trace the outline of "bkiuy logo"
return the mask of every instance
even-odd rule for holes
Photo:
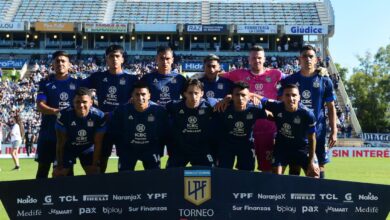
[[[184,173],[184,198],[188,201],[198,206],[207,201],[211,199],[211,171],[209,170],[185,170]]]
[[[37,199],[34,198],[29,195],[28,194],[27,198],[23,199],[24,198],[17,198],[17,204],[35,204],[37,203]]]

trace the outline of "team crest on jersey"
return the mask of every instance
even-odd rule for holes
[[[179,114],[184,114],[184,110],[182,108],[179,112]]]
[[[293,122],[296,124],[300,124],[301,122],[301,120],[299,116],[298,116],[294,118]]]
[[[233,119],[233,117],[230,113],[227,118],[229,119]]]
[[[176,78],[173,78],[171,81],[172,84],[176,84],[177,82]]]
[[[247,120],[253,119],[253,114],[252,113],[248,113],[246,117]]]
[[[300,86],[299,82],[297,82],[296,85],[298,88]]]
[[[200,116],[201,115],[205,114],[205,110],[204,109],[200,109],[198,112]]]
[[[104,82],[108,82],[108,80],[107,77],[103,78],[102,82],[103,81]]]
[[[316,78],[316,79],[313,83],[313,87],[315,88],[319,88],[320,86],[320,84],[318,78]]]
[[[283,118],[282,113],[278,113],[277,116],[277,117],[282,118],[282,116]]]
[[[94,122],[92,120],[88,120],[87,123],[88,128],[89,127],[93,127],[94,126]]]
[[[72,121],[71,124],[71,126],[76,126],[76,125],[75,121]]]
[[[152,122],[155,121],[155,117],[151,114],[150,114],[147,119],[148,122]]]
[[[270,83],[272,80],[270,76],[268,76],[265,78],[266,82]]]
[[[126,80],[123,78],[121,78],[119,82],[120,85],[125,85],[126,84]]]
[[[133,120],[134,119],[132,115],[131,114],[128,118],[129,120]]]
[[[71,83],[69,86],[70,91],[71,90],[75,90],[76,88],[75,84]]]
[[[56,86],[54,85],[50,88],[52,89],[56,89]]]
[[[153,83],[158,83],[158,80],[155,78],[153,81]]]
[[[221,90],[225,87],[224,86],[222,83],[218,83],[217,86],[218,89]]]

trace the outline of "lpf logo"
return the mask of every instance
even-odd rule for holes
[[[302,92],[302,96],[306,99],[309,99],[311,96],[311,92],[307,90],[305,90]]]
[[[185,170],[184,173],[184,199],[198,206],[207,201],[211,199],[211,171],[209,170]]]
[[[81,137],[85,137],[87,135],[87,131],[83,129],[78,131],[78,135]]]
[[[66,92],[62,92],[61,94],[60,92],[60,99],[63,101],[67,101],[69,97],[67,93]]]
[[[188,122],[191,124],[195,124],[197,122],[197,118],[195,116],[191,116],[188,118]]]
[[[146,131],[145,130],[145,125],[141,124],[139,124],[136,126],[136,130],[141,133],[142,132]]]
[[[115,94],[117,92],[117,88],[115,86],[111,86],[110,88],[109,86],[108,92],[111,94]]]

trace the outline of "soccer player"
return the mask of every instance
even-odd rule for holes
[[[220,142],[218,153],[218,158],[217,163],[219,167],[232,169],[235,161],[235,157],[237,157],[237,169],[252,171],[255,167],[255,157],[252,133],[254,124],[258,118],[266,118],[267,116],[261,105],[256,106],[248,101],[250,101],[249,85],[244,82],[236,82],[232,88],[232,104],[228,106],[226,110],[218,114],[217,121],[220,132],[219,138]]]
[[[273,172],[277,174],[281,174],[287,165],[291,165],[302,168],[305,172],[306,176],[315,177],[319,177],[319,170],[318,165],[315,159],[316,137],[315,133],[316,129],[316,120],[313,112],[300,103],[299,104],[300,98],[298,86],[290,84],[283,87],[283,94],[281,98],[281,102],[276,101],[265,98],[261,99],[265,108],[273,113],[277,128],[277,134],[275,140],[275,145],[273,153]]]
[[[232,82],[225,78],[217,76],[219,75],[217,74],[221,72],[220,59],[219,57],[213,54],[210,54],[204,58],[204,71],[205,75],[199,80],[204,84],[204,98],[209,98],[222,99],[231,92]]]
[[[151,93],[151,101],[155,102],[163,106],[165,106],[169,101],[174,100],[179,100],[182,91],[185,83],[186,82],[186,78],[180,74],[172,71],[172,65],[174,61],[173,52],[171,48],[166,46],[160,46],[157,50],[156,62],[157,64],[157,71],[144,75],[141,80],[145,82],[149,86]]]
[[[73,102],[73,108],[71,107],[63,110],[58,114],[55,128],[57,137],[56,154],[56,165],[53,172],[53,176],[66,176],[75,163],[78,157],[84,170],[87,175],[100,173],[99,164],[100,156],[104,134],[106,130],[106,120],[103,112],[93,107],[92,106],[92,95],[88,88],[80,87],[76,92]]]
[[[214,133],[212,115],[213,117],[213,104],[215,104],[215,100],[209,100],[213,103],[207,101],[202,98],[204,94],[203,89],[203,84],[197,79],[191,79],[186,82],[183,91],[183,100],[168,103],[166,107],[171,119],[172,127],[172,143],[170,143],[169,148],[170,156],[167,163],[167,167],[185,167],[189,162],[194,166],[214,166],[214,160],[211,154],[211,143]]]
[[[40,82],[36,101],[38,110],[42,113],[41,129],[40,129],[39,133],[36,157],[35,159],[38,163],[38,168],[36,178],[47,178],[51,164],[55,160],[56,154],[56,138],[55,129],[56,115],[59,111],[68,107],[71,105],[71,101],[74,97],[75,91],[79,85],[79,81],[70,77],[69,72],[71,65],[68,54],[64,51],[57,51],[52,55],[53,59],[53,67],[55,74],[48,77]]]
[[[35,134],[33,132],[31,127],[29,127],[25,133],[24,137],[25,143],[26,152],[28,157],[29,157],[32,151],[32,147],[35,140]]]
[[[282,85],[292,84],[296,84],[299,88],[302,104],[313,110],[317,122],[316,127],[316,153],[321,171],[320,174],[320,178],[325,178],[325,164],[329,162],[329,160],[325,145],[326,143],[326,124],[325,105],[328,111],[329,123],[331,130],[328,142],[328,147],[330,148],[334,146],[337,140],[337,132],[335,102],[336,98],[333,87],[332,81],[329,77],[320,74],[317,68],[317,59],[315,47],[309,45],[301,47],[299,60],[301,67],[300,71],[287,77],[282,81]],[[300,169],[296,169],[289,167],[293,174],[299,174]]]
[[[249,84],[249,91],[252,93],[273,99],[277,99],[277,84],[283,77],[283,73],[276,69],[266,69],[264,66],[265,60],[265,54],[264,50],[261,46],[255,45],[250,49],[248,58],[250,69],[238,69],[228,73],[223,74],[222,76],[234,82],[241,81],[245,82]],[[271,160],[274,143],[274,138],[276,130],[276,127],[274,122],[264,119],[258,119],[253,129],[255,149],[258,165],[258,169],[266,172],[270,172],[272,168]]]
[[[118,172],[125,171],[134,170],[137,160],[141,160],[145,169],[155,169],[160,168],[160,150],[164,143],[167,137],[168,116],[166,110],[162,107],[150,101],[150,91],[148,86],[142,82],[137,82],[133,87],[132,98],[132,102],[118,107],[111,115],[111,123],[110,127],[114,130],[115,137],[119,146],[121,144],[121,154],[119,155]]]
[[[124,62],[124,48],[118,45],[111,45],[105,50],[106,62],[109,71],[95,73],[86,79],[84,83],[87,87],[96,89],[96,93],[98,102],[98,108],[107,114],[120,105],[128,103],[131,97],[131,93],[133,88],[133,84],[138,81],[137,76],[124,73],[122,66]],[[114,140],[109,129],[104,137],[103,149],[102,150],[100,165],[101,172],[104,173],[106,169],[108,160],[111,154],[114,143]],[[120,148],[116,147],[118,156],[120,153]]]

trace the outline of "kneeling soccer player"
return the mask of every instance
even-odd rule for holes
[[[300,99],[298,86],[291,84],[284,86],[280,103],[276,101],[264,98],[262,99],[265,109],[272,112],[277,126],[277,132],[275,148],[273,154],[273,172],[277,174],[282,174],[282,170],[288,165],[293,165],[302,167],[305,172],[306,176],[315,177],[319,178],[319,168],[316,161],[315,152],[316,141],[315,132],[315,125],[316,121],[313,112],[305,107],[305,106],[299,103]]]
[[[73,107],[62,110],[58,115],[55,128],[57,136],[57,147],[56,151],[57,163],[52,176],[66,176],[75,163],[77,156],[84,170],[87,175],[99,173],[99,160],[101,152],[102,142],[106,128],[106,123],[103,112],[93,107],[92,106],[92,94],[87,88],[81,87],[76,92],[73,101]]]

